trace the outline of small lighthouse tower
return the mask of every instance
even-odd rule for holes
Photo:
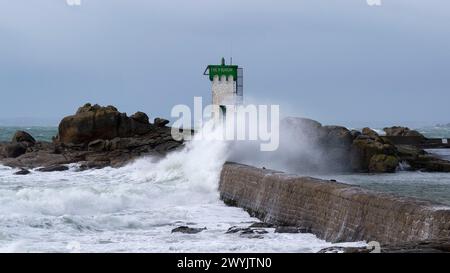
[[[243,69],[235,65],[230,64],[228,65],[225,64],[225,60],[223,57],[220,65],[208,65],[205,70],[204,75],[208,75],[210,80],[212,84],[212,105],[219,105],[224,111],[226,108],[226,106],[234,105],[238,105],[243,103]]]

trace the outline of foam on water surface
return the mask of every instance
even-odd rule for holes
[[[247,237],[237,234],[224,234],[232,225],[245,227],[259,220],[251,217],[240,208],[229,207],[220,202],[217,188],[221,168],[226,158],[226,144],[216,140],[193,140],[184,150],[170,154],[164,159],[158,162],[151,158],[142,158],[129,165],[118,169],[108,168],[79,172],[74,164],[69,171],[49,173],[33,171],[30,175],[20,176],[12,175],[16,170],[0,165],[0,252],[69,252],[73,251],[90,252],[208,252],[312,252],[334,245],[321,240],[311,234],[280,234],[271,229],[259,239]],[[171,233],[171,229],[183,225],[208,228],[197,234]],[[221,133],[220,130],[208,128],[210,134]],[[340,245],[362,245],[365,243],[349,243]]]

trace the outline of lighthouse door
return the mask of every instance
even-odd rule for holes
[[[226,113],[226,106],[224,105],[220,105],[220,109],[222,118],[222,121],[225,121]]]

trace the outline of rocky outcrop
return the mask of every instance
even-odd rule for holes
[[[379,154],[375,154],[377,155],[372,156],[369,163],[368,170],[370,172],[374,173],[374,172],[378,173],[395,172],[399,164],[399,161],[397,157],[393,155]]]
[[[7,158],[16,158],[26,153],[27,149],[27,146],[23,143],[10,143],[12,144],[8,144],[4,145],[3,150],[3,155]]]
[[[387,127],[383,129],[385,132],[387,137],[388,136],[409,136],[425,138],[425,136],[418,132],[419,131],[409,129],[408,127],[394,126],[392,127]]]
[[[446,160],[441,159],[434,155],[429,153],[422,149],[411,145],[396,145],[397,152],[400,161],[408,163],[410,170],[418,170],[432,172],[450,172],[450,162]]]
[[[293,171],[304,172],[317,172],[346,171],[350,170],[349,158],[351,145],[354,137],[351,131],[344,127],[340,126],[332,126],[328,125],[324,126],[320,123],[311,119],[294,117],[289,117],[282,120],[280,124],[280,147],[276,153],[276,161],[285,160],[283,164]]]
[[[33,146],[36,144],[36,140],[28,133],[23,131],[17,131],[14,135],[12,139],[12,142],[15,143],[22,143],[26,145],[27,146]]]
[[[287,117],[282,120],[282,126],[285,126],[294,130],[299,130],[309,135],[316,135],[318,128],[319,130],[322,126],[323,125],[319,122],[311,119],[306,118],[294,117]]]
[[[169,125],[169,120],[164,119],[160,118],[155,118],[154,121],[154,125],[158,127],[163,127],[167,125],[168,123]]]
[[[318,140],[318,145],[319,149],[317,149],[323,153],[322,159],[326,165],[328,170],[335,171],[347,171],[349,167],[351,147],[354,139],[354,135],[352,135],[351,131],[344,127],[340,126],[323,126],[320,128],[320,132]]]
[[[351,149],[351,161],[350,163],[354,171],[375,172],[394,172],[399,162],[395,146],[382,139],[376,132],[368,128],[364,128],[360,134],[353,141]]]
[[[330,172],[343,171],[381,173],[395,172],[399,167],[401,162],[408,163],[401,166],[409,166],[411,170],[417,170],[438,172],[448,172],[450,168],[450,162],[427,152],[420,148],[423,143],[431,142],[421,134],[406,127],[395,127],[385,128],[386,136],[381,136],[373,130],[367,127],[360,130],[350,130],[344,127],[324,125],[316,121],[305,118],[289,117],[282,120],[280,124],[280,148],[275,154],[276,162],[282,161],[285,170],[302,173]]]
[[[450,163],[449,161],[437,158],[430,154],[427,153],[419,155],[418,156],[415,160],[407,160],[408,164],[415,170],[419,170],[431,172],[450,172]]]
[[[17,131],[14,135],[10,143],[0,143],[0,159],[1,157],[12,158],[16,158],[26,153],[29,148],[34,146],[36,143],[35,139],[29,134],[27,132],[21,131]]]
[[[74,144],[87,143],[99,139],[112,139],[118,137],[129,137],[146,134],[152,130],[152,126],[148,122],[148,116],[141,112],[138,112],[129,118],[125,113],[121,113],[113,106],[102,107],[98,105],[91,105],[89,103],[79,108],[75,115],[65,117],[60,123],[58,129],[58,141],[64,144]]]
[[[350,130],[342,126],[323,126],[320,130],[320,143],[329,147],[337,147],[348,148],[352,143],[355,137]]]
[[[391,137],[380,136],[374,131],[368,128],[364,128],[361,133],[354,140],[352,145],[351,164],[354,171],[373,172],[395,172],[400,162],[406,162],[410,170],[417,170],[433,172],[450,172],[450,162],[439,158],[414,145],[398,144],[394,145],[390,137],[401,138],[420,138],[427,139],[422,135],[405,127],[393,127],[391,128],[385,128],[386,133]]]
[[[149,117],[144,113],[139,111],[137,112],[131,116],[129,117],[132,119],[140,123],[145,124],[149,124]]]
[[[291,117],[284,119],[281,123],[281,130],[280,135],[286,132],[291,135],[288,137],[281,137],[281,142],[291,142],[287,145],[295,148],[297,142],[302,147],[297,154],[291,155],[295,158],[290,161],[307,166],[307,170],[344,171],[369,172],[394,172],[399,164],[399,160],[395,146],[388,141],[383,139],[374,131],[366,127],[362,131],[350,130],[342,126],[323,126],[319,122],[309,119]],[[280,156],[291,156],[288,151]],[[295,160],[296,155],[302,159],[303,160]]]
[[[63,118],[59,125],[58,134],[52,143],[35,141],[33,137],[25,132],[17,132],[11,143],[0,143],[0,163],[14,168],[31,168],[44,167],[39,171],[62,171],[67,169],[66,165],[72,163],[79,163],[79,169],[84,170],[92,168],[102,168],[108,166],[119,167],[136,158],[143,155],[150,155],[158,157],[164,156],[167,152],[177,149],[182,146],[182,142],[174,140],[171,135],[171,129],[163,120],[158,126],[150,123],[147,115],[140,111],[129,117],[125,113],[121,113],[113,106],[102,107],[98,105],[84,104],[74,115]]]
[[[380,173],[395,172],[403,161],[408,164],[411,170],[417,170],[437,172],[450,172],[450,162],[432,155],[421,149],[420,145],[402,144],[397,143],[410,143],[411,139],[420,144],[425,137],[419,133],[406,127],[398,127],[385,128],[387,136],[381,136],[371,128],[364,128],[360,131],[356,130],[350,130],[341,126],[324,126],[320,123],[310,119],[290,117],[281,121],[280,140],[281,151],[277,158],[286,158],[286,167],[290,164],[294,166],[288,169],[293,171],[314,173],[324,171],[328,172],[343,171]],[[295,164],[301,167],[295,168]],[[301,149],[296,149],[297,145]]]

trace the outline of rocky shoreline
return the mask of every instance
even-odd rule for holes
[[[66,164],[78,163],[80,170],[95,168],[112,167],[119,167],[140,156],[148,155],[162,157],[168,152],[178,149],[183,146],[182,142],[174,140],[171,135],[171,128],[166,126],[170,121],[158,117],[151,124],[147,115],[140,111],[129,117],[112,106],[102,107],[98,105],[85,104],[74,115],[63,118],[58,127],[58,135],[54,137],[52,142],[38,142],[28,132],[17,131],[11,142],[0,143],[0,163],[6,166],[21,169],[16,173],[24,175],[29,173],[28,169],[40,168],[36,171],[62,171],[67,170]]]
[[[78,163],[80,170],[108,167],[119,167],[141,156],[149,155],[157,157],[162,157],[171,151],[180,149],[184,142],[173,139],[168,119],[156,118],[151,124],[146,113],[138,112],[130,116],[120,112],[113,106],[104,107],[87,103],[78,109],[75,114],[63,118],[58,127],[58,133],[51,142],[39,142],[26,132],[18,130],[10,142],[0,142],[0,164],[19,169],[17,175],[27,175],[30,169],[40,168],[37,171],[64,171],[69,163]],[[450,162],[439,158],[414,145],[396,145],[388,137],[412,137],[425,140],[426,138],[418,132],[405,127],[397,127],[385,128],[386,136],[381,136],[369,128],[365,128],[360,131],[347,129],[341,126],[324,126],[316,121],[304,118],[289,117],[281,121],[280,134],[290,134],[289,140],[280,143],[288,149],[299,142],[324,155],[318,162],[310,159],[311,154],[290,154],[282,152],[275,155],[284,159],[289,164],[313,170],[320,170],[321,167],[331,171],[383,173],[397,171],[401,165],[411,170],[450,172]]]
[[[319,163],[310,160],[310,153],[303,157],[295,155],[287,160],[289,164],[304,165],[309,169],[316,170],[324,169],[336,172],[354,172],[385,173],[396,172],[402,165],[404,170],[435,172],[450,172],[450,161],[441,159],[427,152],[417,145],[395,144],[390,138],[405,139],[413,138],[425,141],[428,139],[418,132],[405,127],[394,126],[384,129],[386,135],[382,136],[370,128],[364,128],[360,131],[356,130],[350,130],[342,126],[332,126],[324,125],[314,120],[303,118],[292,117],[282,120],[280,134],[283,141],[283,134],[291,135],[287,138],[290,143],[287,148],[291,145],[295,145],[296,137],[299,136],[306,147],[316,153],[323,154]]]

